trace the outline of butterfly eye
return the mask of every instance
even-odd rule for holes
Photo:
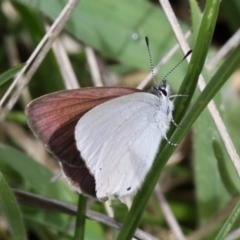
[[[161,93],[166,97],[167,95],[167,91],[164,89],[160,89]]]

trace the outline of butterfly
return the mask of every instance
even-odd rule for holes
[[[112,196],[119,198],[135,194],[140,187],[152,165],[161,141],[166,138],[166,134],[172,119],[173,104],[170,99],[170,86],[164,79],[160,86],[153,87],[152,92],[146,92],[132,88],[108,87],[89,88],[61,91],[45,95],[30,102],[26,108],[26,114],[30,128],[34,132],[35,136],[43,142],[45,146],[59,161],[64,176],[67,180],[69,184],[79,192],[98,199],[103,202]]]

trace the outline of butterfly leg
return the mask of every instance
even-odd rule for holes
[[[48,181],[51,183],[53,183],[57,180],[62,176],[62,171],[60,171]]]
[[[130,197],[128,196],[123,197],[119,198],[120,201],[127,206],[128,210],[129,211],[132,205],[132,201]]]
[[[173,146],[177,146],[179,145],[171,142],[170,142],[166,136],[164,136],[165,139],[168,143],[169,144]]]
[[[180,128],[180,126],[175,122],[173,118],[172,117],[171,121],[179,130]]]

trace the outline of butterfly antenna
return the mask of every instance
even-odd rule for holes
[[[152,76],[153,80],[155,85],[158,85],[156,84],[155,75],[153,69],[153,65],[152,58],[150,50],[149,41],[148,37],[146,35],[145,39],[148,51],[150,61]]]
[[[192,50],[189,50],[181,61],[172,68],[166,75],[163,79],[167,79],[168,76],[182,63],[192,52]]]
[[[148,37],[146,35],[145,39],[148,51],[150,61],[152,76],[153,80],[155,84],[156,85],[157,85],[156,83],[154,71],[152,58],[150,50],[149,41]],[[165,79],[180,65],[192,52],[192,50],[189,50],[181,61],[168,72],[163,79]]]

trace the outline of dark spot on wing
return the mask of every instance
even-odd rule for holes
[[[131,190],[131,187],[129,187],[128,186],[127,191]]]

